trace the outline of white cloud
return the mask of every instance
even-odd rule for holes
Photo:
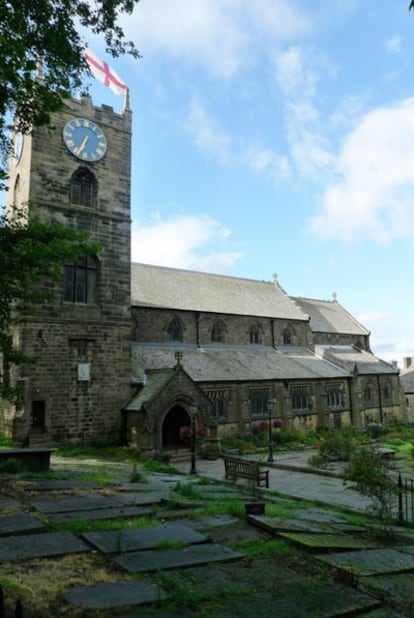
[[[380,108],[366,115],[345,141],[338,157],[337,167],[340,177],[324,190],[321,212],[310,221],[311,231],[320,238],[337,238],[347,242],[370,239],[383,243],[396,239],[411,238],[414,232],[414,216],[413,201],[414,179],[414,97],[390,107]]]
[[[229,157],[229,150],[231,143],[231,139],[220,127],[216,119],[211,116],[201,104],[197,98],[193,98],[190,103],[188,119],[188,128],[195,143],[201,150],[209,153],[216,157],[222,163],[228,162]]]
[[[290,179],[291,173],[289,161],[286,156],[283,156],[271,149],[258,146],[247,146],[246,155],[246,161],[249,167],[259,174],[269,174],[273,180],[277,185],[280,181]]]
[[[335,67],[322,56],[313,53],[296,45],[276,54],[275,59],[275,78],[277,84],[285,96],[286,122],[286,129],[291,155],[300,174],[307,177],[319,177],[321,172],[331,168],[335,161],[324,136],[326,128],[322,124],[317,106],[317,86],[321,76],[327,74],[332,77],[335,73]]]
[[[168,220],[163,220],[158,216],[153,224],[141,226],[137,223],[133,223],[132,230],[131,256],[133,262],[140,262],[164,266],[222,273],[228,272],[239,258],[243,257],[241,253],[216,250],[230,237],[230,231],[218,222],[206,215],[181,216]]]
[[[311,21],[304,11],[291,0],[257,0],[253,3],[249,0],[182,0],[175,2],[160,0],[141,0],[132,16],[123,19],[123,27],[127,35],[137,42],[138,46],[144,57],[154,52],[162,51],[167,56],[175,60],[185,61],[190,66],[200,66],[215,77],[228,78],[232,76],[242,67],[251,61],[252,55],[269,43],[273,45],[280,41],[307,32],[311,26]]]

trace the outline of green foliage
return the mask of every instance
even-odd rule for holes
[[[33,362],[34,358],[29,358],[13,345],[11,333],[18,312],[23,312],[32,304],[45,302],[57,297],[60,285],[55,287],[56,283],[62,281],[64,264],[75,260],[84,255],[98,252],[98,246],[90,242],[86,233],[69,229],[55,223],[46,223],[34,214],[34,208],[29,206],[30,216],[28,221],[23,209],[15,209],[7,215],[0,216],[0,352],[3,356],[5,365]],[[15,400],[18,396],[9,381],[9,373],[5,371],[4,376],[0,376],[0,396]]]
[[[156,527],[160,525],[160,523],[154,519],[148,519],[144,517],[137,517],[139,518],[111,520],[89,520],[81,519],[58,522],[50,522],[49,527],[51,530],[58,531],[69,531],[75,534],[81,534],[87,532],[114,531],[139,528]]]
[[[7,460],[0,461],[0,473],[11,474],[18,473],[22,473],[27,471],[27,469],[23,462],[16,458],[11,457],[6,459]]]
[[[130,477],[130,479],[129,479],[131,483],[146,483],[149,481],[148,480],[142,472],[137,470],[137,465],[135,462]]]
[[[239,541],[232,543],[233,548],[243,552],[246,558],[250,559],[280,557],[284,557],[292,555],[294,551],[289,543],[283,539],[268,539],[259,538]]]
[[[372,422],[367,425],[366,430],[367,434],[370,438],[374,440],[379,438],[383,435],[384,431],[384,427],[383,425],[379,423]]]
[[[336,430],[332,430],[328,432],[321,438],[318,449],[319,455],[323,462],[332,461],[349,461],[355,447],[353,438],[347,432]]]
[[[154,577],[156,584],[162,589],[168,592],[168,606],[173,609],[177,609],[182,613],[184,607],[193,610],[197,610],[202,597],[196,586],[189,580],[184,583],[177,581],[176,575],[161,571],[158,571]]]
[[[138,0],[97,0],[92,3],[81,0],[68,0],[62,3],[51,0],[9,0],[0,4],[0,24],[1,30],[0,47],[3,60],[0,65],[0,154],[3,160],[0,169],[0,185],[5,182],[5,159],[9,146],[9,127],[7,119],[16,117],[16,128],[23,133],[29,133],[32,127],[49,124],[51,114],[61,108],[63,99],[67,98],[71,91],[80,87],[82,75],[89,70],[83,56],[83,38],[79,26],[96,35],[103,35],[107,51],[115,57],[125,53],[140,57],[132,41],[125,41],[123,31],[119,24],[122,13],[131,14]],[[37,66],[41,61],[41,69]]]
[[[142,461],[142,466],[148,471],[168,474],[182,474],[180,471],[171,465],[152,459],[146,459]]]
[[[13,445],[13,443],[11,439],[1,434],[0,435],[0,449],[4,449],[11,448]]]
[[[362,495],[370,499],[371,503],[369,512],[378,519],[381,529],[385,534],[389,534],[392,526],[395,519],[394,514],[395,497],[398,492],[397,486],[389,476],[386,469],[381,460],[380,455],[371,450],[360,448],[354,453],[346,474],[346,478],[353,482],[353,488]]]
[[[187,483],[178,481],[174,487],[174,491],[187,498],[192,499],[198,500],[203,498],[203,494],[197,490],[196,486],[192,483]]]

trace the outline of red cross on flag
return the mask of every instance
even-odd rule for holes
[[[121,79],[111,68],[108,63],[98,58],[90,49],[86,48],[84,54],[84,56],[89,66],[91,73],[97,80],[110,88],[116,95],[126,95],[128,89]]]

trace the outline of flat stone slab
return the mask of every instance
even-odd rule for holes
[[[321,561],[354,574],[357,573],[362,576],[396,573],[414,570],[414,556],[394,549],[372,549],[374,550],[338,553],[316,558]]]
[[[208,516],[198,519],[189,519],[181,520],[182,524],[190,527],[196,530],[200,530],[220,527],[233,525],[241,521],[236,517],[226,514],[222,514],[224,515]]]
[[[191,528],[185,526],[181,524],[171,522],[152,527],[131,529],[115,531],[92,532],[81,534],[83,538],[94,546],[100,551],[105,554],[127,552],[152,548],[163,542],[175,542],[184,543],[188,545],[207,542],[207,537]]]
[[[333,529],[331,530],[328,525],[322,525],[308,521],[297,519],[281,519],[258,515],[249,515],[247,519],[253,525],[264,530],[273,535],[285,532],[294,531],[324,534],[334,534],[338,532]]]
[[[68,591],[64,596],[65,600],[69,603],[75,605],[80,606],[86,609],[108,609],[142,605],[157,602],[168,598],[167,593],[153,582],[145,581],[128,581],[130,582],[103,583],[92,586],[82,586],[76,587]]]
[[[407,611],[405,615],[412,615],[413,605],[414,601],[413,594],[413,573],[403,573],[401,574],[396,574],[378,575],[364,578],[364,585],[373,590],[380,593],[383,598],[391,599],[395,600],[401,610],[405,607]],[[370,614],[368,618],[376,618],[378,617]]]
[[[47,517],[50,522],[61,522],[77,520],[83,520],[94,521],[103,520],[122,519],[148,516],[152,514],[152,509],[148,507],[123,506],[125,507],[118,507],[103,509],[79,511],[72,511],[61,513],[53,513],[47,514]]]
[[[345,519],[340,517],[336,514],[327,511],[316,509],[310,509],[308,510],[302,510],[294,512],[294,516],[300,520],[331,524],[337,524],[346,523]]]
[[[91,551],[89,546],[83,541],[70,532],[50,532],[21,536],[11,536],[2,539],[0,543],[0,561],[18,561],[27,559],[57,556],[75,553],[87,552]]]
[[[167,499],[170,495],[168,491],[162,492],[156,491],[152,492],[146,491],[148,492],[124,492],[118,495],[116,498],[119,503],[128,505],[133,506],[154,504],[158,504]]]
[[[18,514],[0,517],[0,536],[23,534],[30,532],[39,532],[46,529],[45,528],[44,524],[29,514],[24,513]]]
[[[169,578],[180,587],[191,586],[192,590],[204,600],[212,602],[209,615],[219,618],[332,618],[356,616],[366,616],[367,612],[380,606],[379,600],[347,585],[311,576],[307,577],[286,567],[286,562],[273,558],[260,560],[251,568],[243,568],[238,565],[216,564],[212,568],[200,567],[172,571]],[[219,599],[218,603],[214,605],[214,599]]]
[[[0,498],[0,510],[13,509],[21,507],[21,502],[13,498],[5,497],[7,498]]]
[[[103,496],[99,495],[97,496],[80,496],[64,497],[48,499],[36,499],[31,501],[31,505],[39,511],[45,514],[52,513],[75,511],[80,511],[100,509],[114,507],[119,507],[123,504],[120,501],[113,497]]]
[[[319,551],[341,549],[358,550],[362,548],[367,549],[376,548],[378,544],[367,541],[363,541],[359,538],[355,538],[348,535],[322,534],[310,533],[312,534],[297,532],[280,532],[279,536],[297,544],[307,547],[315,549]]]
[[[57,480],[39,479],[41,480],[31,481],[28,485],[28,489],[32,490],[41,491],[59,491],[66,490],[89,489],[101,489],[101,486],[97,485],[97,484],[90,481],[62,480]]]
[[[125,570],[131,573],[156,571],[166,569],[173,569],[212,563],[234,561],[242,558],[243,554],[240,553],[218,544],[201,544],[199,545],[192,545],[185,548],[179,549],[159,550],[161,551],[147,550],[122,554],[113,559],[116,564]]]

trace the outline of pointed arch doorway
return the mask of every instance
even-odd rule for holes
[[[162,425],[162,449],[170,449],[187,448],[188,446],[180,440],[180,428],[183,426],[191,426],[191,420],[187,411],[181,405],[174,405],[167,413],[164,418]]]

